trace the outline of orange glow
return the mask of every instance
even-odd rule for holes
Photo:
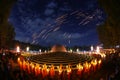
[[[50,76],[54,76],[55,72],[54,74],[54,67],[55,66],[51,65],[50,72]]]
[[[38,75],[39,73],[39,64],[36,64],[35,69],[35,75]]]
[[[62,69],[62,65],[58,66],[59,75],[60,74],[61,74],[63,70]]]
[[[23,61],[23,70],[26,70],[26,63],[27,62]]]
[[[98,70],[100,68],[101,64],[102,61],[100,59],[98,62]]]
[[[40,74],[42,74],[43,78],[44,77],[48,75],[52,77],[55,75],[55,71],[59,72],[59,74],[63,74],[62,73],[64,70],[66,74],[67,71],[67,75],[72,75],[70,74],[72,71],[72,66],[71,65],[67,65],[66,68],[64,67],[60,64],[60,66],[57,66],[57,71],[56,68],[54,65],[51,65],[49,66],[45,64],[41,66],[40,64],[35,63],[23,60],[25,59],[21,57],[20,56],[17,60],[21,70],[25,70],[29,72],[27,73],[33,73],[31,72],[35,73],[36,77],[37,76]],[[91,70],[95,71],[100,68],[102,61],[101,59],[97,60],[98,59],[93,59],[90,63],[86,62],[82,64],[80,63],[76,65],[76,68],[73,68],[77,70],[77,74],[81,75],[81,73],[86,74],[86,73],[89,74]]]
[[[83,71],[83,66],[79,63],[77,66],[78,72],[77,70],[77,74],[81,75],[82,69]]]
[[[83,66],[79,63],[77,66],[77,68],[79,71],[83,70]]]
[[[41,67],[39,67],[38,70],[38,74],[42,73],[41,72]]]
[[[95,59],[96,60],[92,60],[91,63],[94,67],[95,66],[97,65],[97,60]]]
[[[19,63],[20,59],[20,58],[18,58],[17,60]]]
[[[101,64],[101,60],[100,61],[99,59],[98,64]]]
[[[22,68],[22,62],[21,61],[19,62],[20,68],[21,70]]]
[[[32,65],[32,68],[34,68],[34,65]]]
[[[66,66],[67,69],[67,73],[69,74],[71,71],[70,65]]]
[[[47,66],[48,65],[44,64],[42,69],[42,73],[43,77],[47,76],[48,72]]]
[[[30,73],[30,64],[28,62],[27,65],[28,73]]]
[[[86,61],[83,65],[84,67],[84,72],[88,72],[89,70],[89,66],[87,62]]]
[[[91,61],[91,65],[94,67],[92,67],[93,71],[96,71],[97,65],[97,60],[95,59]]]

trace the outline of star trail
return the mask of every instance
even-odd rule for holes
[[[25,42],[29,42],[33,44],[39,44],[45,46],[50,46],[56,44],[62,44],[68,46],[73,46],[90,45],[94,45],[99,43],[99,41],[97,33],[97,29],[96,29],[98,25],[102,24],[105,18],[105,15],[102,9],[100,9],[98,5],[97,0],[83,0],[85,1],[79,0],[36,0],[18,0],[17,2],[12,9],[9,20],[13,25],[15,28],[16,36],[16,40],[24,41]]]

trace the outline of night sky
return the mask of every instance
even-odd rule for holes
[[[75,46],[91,45],[95,45],[99,43],[98,35],[96,30],[97,26],[103,23],[105,19],[105,14],[102,9],[98,6],[98,4],[97,0],[18,0],[16,4],[13,7],[10,15],[9,22],[11,22],[15,28],[16,35],[15,39],[21,41],[25,42],[29,42],[33,44],[39,44],[45,46],[50,46],[56,44],[62,44],[68,46]]]

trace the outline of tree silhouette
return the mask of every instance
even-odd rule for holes
[[[120,12],[120,8],[119,3],[120,5],[120,0],[98,0],[98,1],[100,5],[104,10],[107,15],[107,17],[105,22],[99,26],[98,25],[98,30],[99,38],[102,44],[103,42],[105,48],[106,47],[110,47],[108,48],[113,47],[114,47],[118,45],[120,45],[120,21],[119,23],[120,19],[120,14],[119,16]]]
[[[15,35],[14,28],[8,21],[8,20],[10,13],[11,9],[13,5],[16,1],[17,0],[0,0],[0,48],[8,48],[12,42],[13,38],[14,40]]]

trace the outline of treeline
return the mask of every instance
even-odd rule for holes
[[[0,0],[0,49],[4,49],[9,48],[11,44],[12,44],[15,37],[15,34],[14,27],[12,26],[13,25],[9,23],[8,20],[10,14],[11,8],[12,10],[13,4],[17,1],[15,0]]]
[[[30,50],[34,50],[39,51],[41,49],[43,51],[48,50],[50,48],[48,47],[42,46],[38,44],[34,44],[22,42],[17,40],[14,40],[14,43],[11,45],[13,50],[15,48],[18,46],[23,50],[27,50],[26,49],[28,46]]]
[[[23,42],[16,40],[13,41],[15,42],[11,45],[11,49],[15,49],[18,45],[22,50],[26,50],[26,49],[28,46],[30,50],[35,51],[33,50],[38,51],[41,49],[43,51],[47,50],[48,51],[52,50],[50,49],[55,45],[51,46],[43,46],[38,44],[34,44]],[[91,46],[74,46],[70,47],[66,46],[67,51],[68,50],[72,50],[71,49],[74,51],[77,51],[75,50],[79,49],[79,51],[89,51]],[[95,46],[94,47],[95,49]]]
[[[101,8],[103,8],[106,14],[106,18],[107,17],[104,23],[99,26],[98,27],[98,35],[101,42],[104,46],[104,47],[109,48],[115,48],[116,46],[120,46],[120,0],[98,0],[99,3]]]
[[[70,47],[67,47],[67,50],[71,50],[71,48],[74,52],[75,51],[78,49],[80,51],[90,51],[90,47],[92,46],[74,46]]]

